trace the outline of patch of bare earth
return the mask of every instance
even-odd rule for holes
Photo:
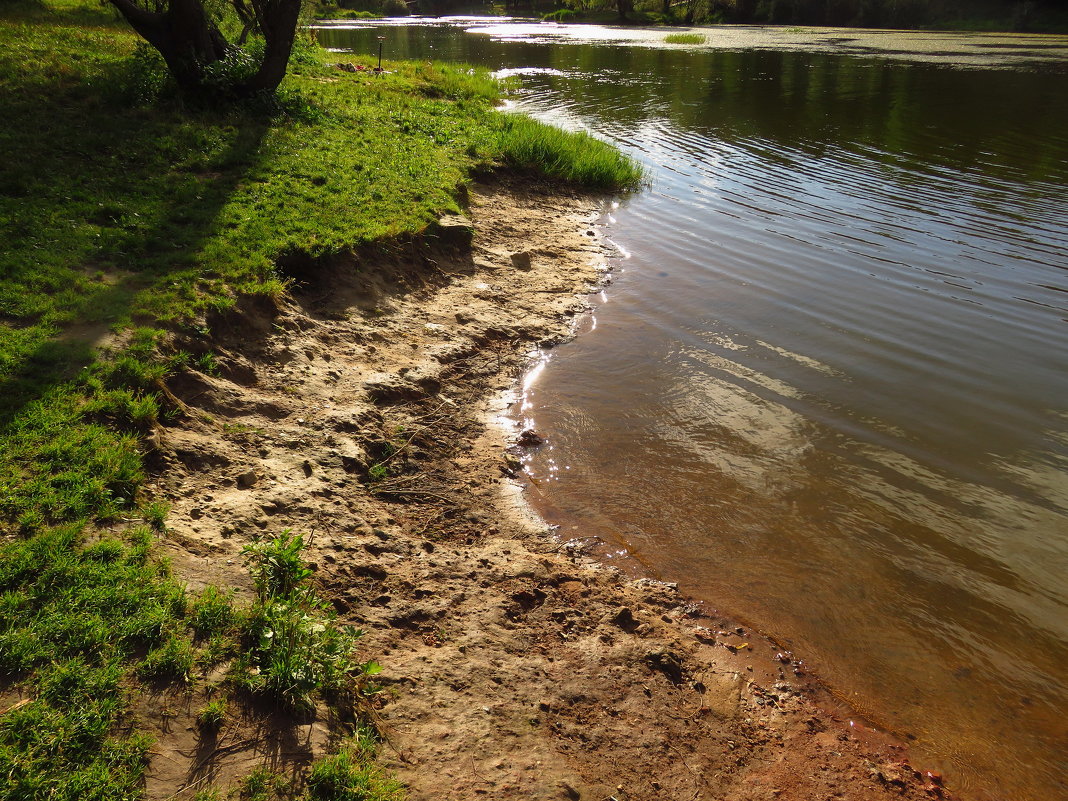
[[[417,799],[862,799],[942,797],[941,784],[910,769],[902,746],[874,731],[850,725],[827,706],[827,696],[769,641],[691,603],[669,584],[629,577],[587,555],[579,543],[561,543],[513,509],[515,492],[504,434],[487,423],[491,401],[514,385],[531,348],[565,338],[584,292],[603,277],[604,253],[595,228],[600,200],[526,182],[481,186],[471,198],[472,243],[463,221],[453,220],[427,241],[361,253],[341,263],[285,265],[298,284],[285,304],[245,301],[234,314],[211,321],[212,340],[183,346],[210,348],[219,359],[220,375],[185,373],[169,385],[192,412],[158,437],[156,493],[173,501],[167,543],[175,568],[193,589],[213,583],[252,597],[239,552],[256,534],[305,533],[321,590],[346,621],[365,629],[364,648],[385,666],[380,724],[387,741],[382,757]],[[158,734],[148,788],[151,799],[184,797],[212,784],[223,788],[259,764],[294,772],[325,748],[341,726],[322,712],[294,722],[248,713],[205,740],[191,720],[203,690],[148,703],[139,714]]]

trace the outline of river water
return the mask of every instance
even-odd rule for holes
[[[613,208],[603,226],[619,250],[613,284],[597,296],[576,340],[549,353],[525,386],[523,417],[550,441],[527,462],[532,503],[567,535],[600,536],[619,554],[779,639],[804,658],[855,709],[910,741],[918,762],[941,771],[966,798],[1047,800],[1068,794],[1068,38],[741,28],[707,30],[703,46],[668,46],[666,32],[455,19],[378,23],[318,31],[325,45],[370,54],[384,34],[386,57],[462,60],[520,75],[519,110],[611,140],[649,167],[652,185]]]

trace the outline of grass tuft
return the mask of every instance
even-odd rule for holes
[[[704,44],[706,40],[705,36],[701,34],[683,33],[676,33],[672,34],[668,34],[663,41],[670,44]]]
[[[234,633],[243,624],[243,616],[235,609],[233,591],[223,594],[216,586],[209,586],[190,604],[189,621],[190,626],[197,637],[203,639]]]
[[[670,45],[701,45],[705,44],[705,38],[704,34],[698,33],[670,33],[664,37],[664,41]]]
[[[625,156],[612,146],[583,132],[568,132],[518,114],[512,114],[504,118],[500,133],[499,145],[505,162],[512,167],[540,172],[545,175],[604,190],[618,190],[638,187],[644,179],[642,168],[633,160]]]
[[[206,704],[199,712],[197,716],[197,723],[201,730],[212,732],[217,731],[222,727],[226,719],[227,707],[225,699],[214,699]]]
[[[403,787],[374,764],[374,744],[372,739],[359,734],[343,745],[338,753],[320,760],[313,764],[308,781],[308,801],[404,801]]]

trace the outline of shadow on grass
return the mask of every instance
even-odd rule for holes
[[[116,9],[106,2],[59,5],[46,3],[42,0],[4,0],[5,7],[0,12],[4,19],[21,22],[48,22],[54,24],[60,24],[124,29],[126,24]]]
[[[93,359],[94,341],[112,325],[129,322],[143,296],[180,282],[193,286],[198,252],[217,232],[217,216],[254,161],[269,124],[265,118],[133,108],[114,97],[123,77],[118,67],[95,78],[103,88],[85,83],[68,84],[57,91],[45,83],[0,93],[0,147],[6,155],[0,170],[0,234],[9,243],[0,259],[0,437],[27,404],[74,377]]]

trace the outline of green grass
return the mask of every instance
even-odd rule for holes
[[[615,148],[582,132],[576,133],[566,132],[520,115],[509,115],[504,118],[498,139],[502,161],[514,168],[531,170],[545,175],[608,191],[639,184],[642,179],[641,168],[634,162],[621,157]]]
[[[197,714],[197,724],[202,730],[210,732],[216,731],[222,727],[226,719],[227,711],[227,705],[225,699],[215,699],[205,704]]]
[[[341,743],[336,754],[319,759],[312,765],[304,792],[296,797],[291,778],[264,768],[255,769],[245,780],[235,796],[242,801],[277,801],[297,798],[301,801],[404,801],[404,788],[375,765],[376,738],[373,732],[358,726],[353,735]]]
[[[0,203],[0,581],[0,692],[18,691],[31,702],[0,712],[0,797],[24,799],[137,798],[148,743],[138,735],[117,734],[131,695],[145,685],[183,685],[211,664],[243,654],[258,691],[291,706],[305,705],[313,691],[375,673],[377,665],[352,663],[354,635],[333,627],[319,600],[309,593],[261,599],[252,611],[235,610],[230,598],[211,588],[191,600],[151,551],[152,536],[165,531],[168,504],[142,491],[155,430],[184,414],[169,400],[163,382],[176,371],[218,369],[212,353],[171,352],[167,333],[205,334],[209,313],[227,310],[243,295],[279,296],[287,287],[278,263],[295,256],[329,257],[372,243],[418,236],[444,211],[455,211],[473,172],[503,166],[617,191],[641,183],[640,169],[601,142],[494,111],[501,90],[484,71],[443,64],[388,63],[385,76],[343,73],[329,65],[330,57],[302,44],[277,100],[258,108],[190,110],[167,98],[168,80],[157,58],[106,8],[91,0],[14,1],[0,6]],[[372,771],[365,780],[335,778],[364,769],[365,749],[322,767],[316,798],[387,798],[357,793],[359,782],[389,785]],[[297,565],[300,549],[277,556]],[[316,676],[303,676],[300,665],[314,665]],[[279,633],[289,650],[267,642]]]
[[[665,37],[664,42],[671,44],[704,44],[706,40],[705,35],[697,34],[677,33],[679,34],[670,34]]]
[[[143,736],[117,734],[114,724],[126,705],[126,675],[141,653],[158,654],[182,647],[179,622],[185,608],[184,590],[162,573],[160,564],[149,557],[151,535],[146,529],[135,530],[124,539],[87,540],[75,525],[52,530],[31,539],[8,542],[0,551],[0,672],[9,684],[19,685],[30,702],[0,715],[0,793],[5,798],[32,799],[141,798],[140,781],[149,742]]]
[[[317,761],[312,767],[308,782],[307,801],[402,801],[404,797],[402,786],[383,772],[374,762],[375,749],[373,739],[367,736],[356,736],[342,746],[337,754]]]

